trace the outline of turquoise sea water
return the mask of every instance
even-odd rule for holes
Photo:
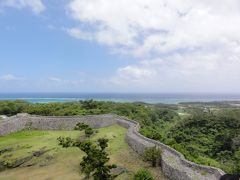
[[[0,100],[14,100],[18,99],[25,100],[32,103],[38,103],[61,102],[65,102],[83,100],[91,99],[96,100],[110,101],[121,102],[134,102],[139,101],[149,103],[160,103],[175,104],[181,102],[193,102],[200,101],[198,102],[220,101],[224,101],[226,100],[231,101],[235,101],[240,100],[240,94],[232,94],[202,93],[146,93],[0,93]]]

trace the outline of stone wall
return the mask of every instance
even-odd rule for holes
[[[64,117],[44,116],[40,116],[24,114],[18,114],[18,115],[7,118],[4,120],[0,122],[0,136],[6,135],[15,132],[25,129],[50,130],[73,130],[75,126],[78,122],[82,122],[87,124],[94,128],[106,127],[111,125],[116,124],[116,120],[114,119],[112,115],[108,115],[88,116],[74,116],[72,117],[68,116]]]
[[[17,115],[15,116],[11,116],[13,117],[6,118],[1,121],[0,122],[0,136],[6,135],[11,133],[19,131],[25,128],[26,122],[27,124],[27,119],[23,117],[23,119],[21,115]]]
[[[26,114],[18,114],[18,115],[7,118],[0,122],[0,136],[6,135],[15,132],[25,129],[53,130],[72,130],[77,123],[80,122],[86,123],[92,127],[97,128],[118,124],[128,129],[126,136],[126,140],[130,147],[135,151],[140,154],[144,153],[145,148],[155,146],[160,147],[163,151],[161,166],[162,164],[162,170],[165,176],[172,180],[190,180],[194,179],[205,180],[216,180],[220,178],[224,174],[225,174],[222,170],[215,168],[196,164],[185,159],[183,155],[170,147],[157,141],[147,138],[141,135],[138,131],[140,127],[138,123],[134,121],[128,120],[118,116],[114,115],[106,115],[84,116],[62,117],[52,117],[34,116]]]
[[[200,165],[197,164],[189,161],[185,159],[183,155],[172,148],[166,145],[154,140],[145,137],[139,133],[138,132],[139,128],[139,124],[134,124],[136,125],[130,127],[126,136],[128,144],[139,154],[143,153],[146,147],[150,147],[155,146],[159,147],[163,150],[162,161],[161,166],[162,164],[162,170],[165,176],[173,180],[191,180],[195,179],[204,180],[218,180],[225,173],[220,169],[212,167]]]
[[[26,125],[30,128],[28,129],[48,130],[73,130],[77,123],[80,122],[87,124],[94,128],[99,128],[109,126],[117,123],[115,122],[111,115],[100,115],[98,116],[92,116],[72,117],[49,117],[33,116],[29,117],[28,122]]]

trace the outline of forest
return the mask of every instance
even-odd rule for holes
[[[84,115],[106,114],[109,113],[120,115],[139,122],[141,126],[140,132],[147,137],[160,141],[174,148],[183,154],[188,159],[199,164],[212,166],[220,168],[228,173],[240,173],[240,109],[236,107],[226,107],[220,106],[216,103],[204,106],[204,103],[191,105],[189,104],[167,105],[161,104],[148,104],[139,102],[131,103],[124,103],[97,101],[90,100],[61,103],[53,103],[37,104],[29,103],[25,101],[18,100],[16,101],[0,101],[0,115],[12,116],[18,113],[26,113],[47,116],[61,116]]]

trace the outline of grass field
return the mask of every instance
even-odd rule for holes
[[[75,131],[22,131],[4,137],[0,137],[0,150],[7,147],[11,149],[11,151],[0,154],[0,161],[5,161],[9,163],[15,162],[19,158],[27,157],[40,149],[48,150],[47,152],[38,157],[34,157],[29,161],[16,168],[4,170],[5,171],[0,172],[0,180],[28,180],[33,179],[38,180],[42,179],[49,180],[54,179],[63,180],[67,179],[72,180],[83,179],[84,176],[80,173],[79,164],[84,153],[77,148],[73,147],[66,149],[58,146],[57,138],[59,136],[76,138],[83,136],[83,132]],[[132,179],[133,173],[142,168],[146,168],[150,170],[156,179],[164,179],[159,168],[151,168],[148,163],[143,162],[137,154],[131,150],[125,141],[125,137],[126,129],[117,125],[98,129],[98,132],[90,138],[94,141],[101,137],[105,137],[109,139],[109,146],[107,150],[110,156],[110,161],[118,166],[126,168],[129,172],[121,175],[116,179]]]

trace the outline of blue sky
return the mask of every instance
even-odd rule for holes
[[[30,9],[25,9],[5,8],[0,17],[0,47],[1,51],[0,56],[0,75],[4,76],[11,75],[17,79],[2,81],[0,85],[2,86],[0,91],[4,92],[13,91],[60,91],[96,91],[97,84],[93,83],[88,83],[88,87],[80,87],[84,86],[80,81],[97,81],[111,75],[119,66],[123,66],[135,60],[134,58],[124,57],[114,54],[106,48],[95,43],[77,40],[68,35],[63,29],[64,27],[75,22],[64,14],[65,1],[59,4],[54,1],[50,1],[45,5],[50,9],[42,14],[35,15]],[[65,83],[59,85],[57,81],[79,81],[79,85],[67,88]],[[57,83],[57,86],[51,85]],[[54,7],[57,3],[58,7]],[[39,87],[38,83],[42,84]],[[45,85],[50,86],[45,88]],[[21,89],[15,88],[17,86]],[[58,87],[61,89],[56,89]]]
[[[0,92],[141,92],[239,92],[240,73],[240,37],[239,33],[240,23],[239,4],[237,0],[225,1],[220,5],[214,0],[201,2],[195,1],[181,1],[177,2],[170,0],[167,4],[162,0],[134,0],[130,2],[126,0],[120,2],[115,0],[104,0],[100,1],[90,0],[1,0],[0,4]],[[222,22],[227,23],[224,27]]]

